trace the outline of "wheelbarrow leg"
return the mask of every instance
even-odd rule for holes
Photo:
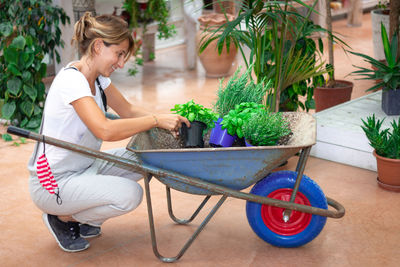
[[[304,172],[305,166],[311,150],[311,147],[307,147],[303,149],[302,150],[296,168],[297,176],[296,180],[290,200],[291,203],[294,203],[296,196],[297,193],[300,186],[301,180]],[[292,210],[288,209],[285,209],[283,213],[283,219],[286,223],[289,221]]]
[[[194,220],[195,218],[204,206],[207,203],[211,196],[210,195],[206,196],[204,200],[202,202],[197,209],[189,219],[179,219],[174,215],[172,206],[171,193],[170,187],[166,186],[167,200],[168,206],[168,210],[170,218],[175,222],[179,224],[187,224]]]
[[[149,174],[144,177],[145,190],[147,205],[149,221],[152,244],[153,251],[156,257],[158,257],[161,261],[166,262],[174,262],[181,258],[186,251],[193,242],[204,228],[226,199],[228,195],[223,195],[221,198],[213,208],[194,233],[187,241],[175,257],[165,257],[161,255],[158,251],[155,231],[154,220],[151,201],[149,181],[151,174]]]

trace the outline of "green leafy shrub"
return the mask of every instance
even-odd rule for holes
[[[26,0],[10,1],[0,0],[0,82],[3,86],[0,89],[0,98],[4,99],[4,104],[2,108],[2,117],[11,121],[12,124],[31,130],[37,130],[40,125],[43,107],[43,103],[45,99],[45,87],[41,79],[46,75],[46,65],[42,62],[45,54],[49,54],[50,58],[56,58],[57,63],[61,59],[55,48],[64,44],[61,38],[60,24],[64,25],[69,22],[69,18],[61,8],[53,6],[51,0]]]
[[[269,90],[271,86],[271,82],[262,83],[255,84],[251,77],[251,73],[252,69],[250,68],[243,74],[239,76],[240,67],[229,80],[225,86],[223,86],[224,79],[220,80],[219,88],[217,94],[217,100],[214,106],[214,110],[216,110],[221,116],[225,116],[231,110],[235,108],[235,106],[244,102],[253,102],[259,104],[263,103],[267,90]]]
[[[227,132],[231,135],[236,135],[240,138],[244,137],[243,136],[242,128],[245,124],[251,115],[259,110],[265,111],[265,105],[259,104],[252,102],[245,102],[235,106],[235,108],[229,111],[223,118],[221,125],[221,129],[227,129]]]
[[[215,127],[215,123],[214,123],[218,118],[219,117],[217,113],[215,113],[210,109],[203,106],[199,104],[194,103],[194,102],[195,101],[191,100],[184,104],[176,104],[173,109],[170,110],[175,113],[187,118],[190,121],[200,121],[206,124],[207,125],[207,129],[205,130]]]
[[[370,143],[371,147],[373,147],[378,155],[384,157],[394,159],[400,159],[400,120],[391,122],[392,130],[388,129],[381,129],[384,119],[380,120],[376,118],[374,113],[372,116],[367,117],[366,121],[362,120],[363,124],[361,127]]]
[[[242,128],[244,136],[248,142],[255,146],[269,146],[276,145],[280,138],[285,136],[291,133],[287,121],[283,118],[282,113],[274,113],[261,109],[259,109],[249,117],[246,123]]]

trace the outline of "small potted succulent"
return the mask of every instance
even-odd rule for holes
[[[385,27],[382,23],[381,25],[382,39],[386,62],[382,62],[367,55],[354,52],[350,52],[353,54],[362,57],[366,62],[370,63],[372,67],[371,69],[355,66],[358,70],[351,73],[354,75],[359,75],[365,77],[361,79],[365,79],[377,80],[376,84],[366,91],[376,90],[382,87],[382,99],[381,106],[383,111],[388,115],[400,115],[400,57],[398,57],[399,53],[397,46],[398,45],[397,38],[397,33],[393,35],[392,41],[390,44]]]
[[[243,134],[245,138],[246,142],[246,146],[270,146],[277,145],[279,140],[283,137],[288,135],[292,132],[289,128],[288,123],[284,118],[280,112],[274,113],[268,111],[263,109],[258,109],[255,113],[251,113],[250,117],[247,120],[246,124],[242,128]]]
[[[400,192],[400,117],[397,122],[395,120],[391,122],[392,129],[382,129],[383,120],[376,119],[375,114],[371,115],[373,116],[367,117],[366,121],[362,120],[363,124],[361,127],[366,135],[370,145],[375,149],[373,153],[377,160],[378,180],[378,185],[383,188],[386,189]]]
[[[215,126],[214,121],[218,120],[218,114],[213,112],[212,110],[194,102],[195,101],[191,100],[184,104],[176,104],[174,108],[170,110],[182,116],[187,118],[191,123],[191,127],[189,128],[184,124],[182,124],[181,133],[182,139],[183,137],[185,147],[204,147],[204,143],[203,136],[207,131]]]

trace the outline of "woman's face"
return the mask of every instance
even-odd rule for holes
[[[99,73],[103,76],[108,77],[110,76],[112,72],[118,68],[123,68],[125,62],[126,54],[128,53],[129,45],[129,41],[126,39],[121,43],[117,45],[106,45],[103,41],[99,40],[101,48],[96,61]]]

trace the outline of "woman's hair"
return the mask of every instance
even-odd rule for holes
[[[129,47],[125,59],[125,63],[130,57],[134,50],[134,44],[132,36],[129,30],[128,25],[123,19],[113,15],[102,15],[94,17],[90,12],[86,12],[75,24],[74,29],[74,35],[70,44],[76,43],[80,54],[83,55],[88,55],[89,57],[93,55],[93,45],[95,40],[100,38],[106,46],[117,45],[125,40],[129,40]]]

